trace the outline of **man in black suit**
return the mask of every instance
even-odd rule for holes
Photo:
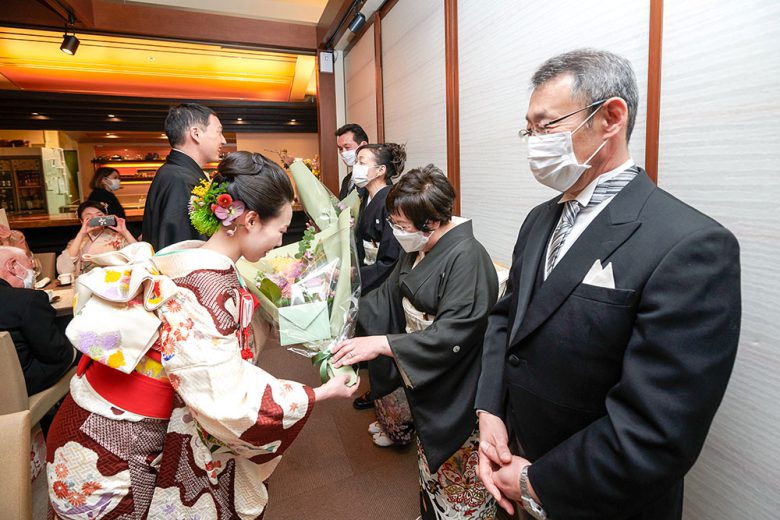
[[[172,149],[165,162],[156,173],[148,192],[144,212],[142,231],[142,239],[158,250],[177,242],[194,239],[205,239],[192,226],[189,219],[188,206],[192,189],[203,179],[208,179],[202,168],[208,163],[220,160],[221,148],[226,142],[222,133],[222,126],[215,112],[207,107],[196,104],[181,104],[170,108],[165,123],[165,131]]]
[[[0,246],[0,330],[10,332],[24,374],[28,395],[35,394],[55,384],[76,360],[76,351],[55,323],[55,312],[49,302],[46,292],[32,289],[34,277],[31,259],[20,249],[7,246]]]
[[[350,170],[341,183],[339,195],[339,200],[344,199],[355,187],[352,178],[351,168],[356,164],[356,152],[359,147],[368,143],[368,136],[359,124],[350,123],[344,125],[337,129],[336,133],[338,151],[340,157]]]
[[[696,460],[727,385],[737,349],[741,313],[739,247],[735,237],[721,225],[658,188],[632,160],[627,147],[638,106],[637,83],[628,61],[611,53],[585,49],[551,58],[535,73],[525,129],[531,171],[540,182],[564,194],[532,209],[521,228],[515,248],[507,292],[492,310],[484,345],[482,373],[476,400],[480,430],[480,478],[507,511],[517,502],[534,518],[573,519],[681,519],[684,476]]]

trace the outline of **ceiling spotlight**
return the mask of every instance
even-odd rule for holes
[[[348,26],[349,30],[354,33],[356,33],[362,28],[366,21],[365,16],[361,13],[357,13]]]
[[[63,41],[60,47],[60,50],[65,53],[73,56],[76,52],[80,43],[79,39],[75,35],[68,35],[67,33],[63,35]]]
[[[298,121],[296,119],[292,119],[291,118],[290,122],[294,123]]]
[[[68,20],[65,27],[65,33],[63,36],[63,41],[59,49],[64,53],[71,55],[75,55],[80,43],[74,32],[72,27],[76,20],[72,13],[68,11]],[[68,31],[69,27],[73,34],[69,36]]]
[[[31,115],[34,116],[38,116],[41,115],[37,112],[32,112]]]
[[[237,121],[241,122],[242,120],[243,122],[243,118],[239,117],[237,117]]]
[[[113,118],[116,116],[113,114],[108,114],[108,118]]]

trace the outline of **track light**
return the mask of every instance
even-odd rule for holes
[[[74,35],[63,34],[63,41],[60,47],[60,50],[65,53],[73,56],[76,52],[80,43],[78,38]]]
[[[68,12],[68,20],[65,29],[65,33],[63,36],[63,41],[59,49],[64,53],[71,55],[75,55],[80,43],[73,30],[72,27],[75,22],[75,18],[71,12]],[[74,34],[70,35],[68,33],[69,26],[72,33]]]
[[[357,33],[362,27],[365,24],[366,20],[365,16],[361,13],[357,13],[348,26],[349,30],[354,33]]]

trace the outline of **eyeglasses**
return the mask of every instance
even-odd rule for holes
[[[521,138],[526,139],[529,137],[539,135],[546,135],[555,126],[564,120],[574,115],[605,103],[608,100],[604,99],[595,102],[585,107],[572,112],[545,124],[537,128],[526,129],[522,129],[517,133]]]
[[[390,216],[388,216],[387,218],[386,216],[386,221],[390,226],[392,229],[405,232],[406,230],[394,222]]]

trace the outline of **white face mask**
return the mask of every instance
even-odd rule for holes
[[[366,186],[370,181],[368,177],[368,171],[370,167],[367,165],[359,164],[355,164],[352,171],[352,181],[357,187],[362,188]]]
[[[119,179],[107,179],[105,180],[107,188],[111,191],[117,191],[120,187],[121,184]]]
[[[409,232],[395,228],[393,228],[393,234],[403,249],[408,253],[420,251],[427,243],[430,237],[430,234],[426,235],[421,231],[413,232]]]
[[[341,151],[340,155],[342,159],[347,166],[354,166],[356,162],[356,150],[346,150],[342,152]]]
[[[356,164],[353,168],[352,173],[352,181],[357,187],[362,188],[369,184],[372,181],[376,179],[379,175],[369,178],[368,173],[372,166],[364,165],[360,164]]]
[[[26,273],[25,277],[20,277],[14,273],[16,277],[23,281],[24,288],[29,289],[33,289],[35,273],[33,269],[25,269]]]
[[[572,135],[584,125],[599,110],[597,109],[572,131],[560,132],[538,136],[534,135],[528,138],[528,159],[530,168],[537,181],[544,185],[559,191],[564,192],[573,186],[581,176],[584,171],[590,168],[589,162],[600,150],[606,144],[606,140],[590,155],[582,165],[578,163],[573,148]]]

